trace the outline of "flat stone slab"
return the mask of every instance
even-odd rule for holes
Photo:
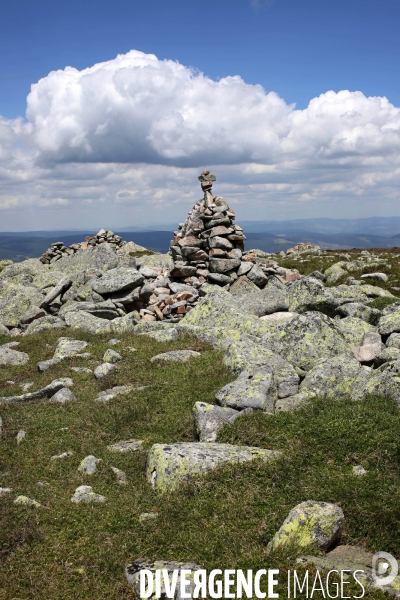
[[[268,323],[277,323],[291,320],[292,319],[297,315],[297,313],[291,312],[277,312],[271,314],[265,315],[260,317],[260,319]]]
[[[101,278],[92,281],[92,289],[99,294],[107,294],[124,290],[136,287],[144,281],[144,276],[135,269],[119,267],[105,272]]]
[[[72,379],[68,378],[60,378],[60,379],[52,381],[49,385],[35,392],[28,393],[18,396],[12,396],[0,397],[0,404],[5,402],[22,401],[27,401],[45,398],[49,398],[53,396],[57,391],[65,387],[69,387],[73,385]]]
[[[22,365],[26,364],[29,360],[29,355],[26,353],[14,350],[7,345],[0,346],[0,366],[13,366]]]
[[[72,280],[69,276],[64,276],[59,282],[52,290],[51,289],[40,304],[38,308],[45,308],[50,305],[53,300],[58,296],[69,288],[72,284]]]
[[[133,385],[125,385],[123,386],[116,386],[103,391],[99,393],[99,394],[95,399],[96,402],[103,403],[107,402],[112,399],[120,395],[126,394],[134,389],[139,390],[144,389],[149,386],[143,386],[135,389]]]
[[[175,350],[177,351],[172,351],[164,353],[159,354],[155,356],[150,359],[151,362],[186,362],[191,358],[200,356],[202,355],[198,352],[190,350]]]
[[[171,327],[171,328],[149,330],[145,332],[138,334],[140,335],[144,335],[152,338],[160,342],[175,341],[178,337],[178,332],[176,328]]]
[[[149,453],[147,463],[146,473],[147,481],[156,489],[164,492],[175,489],[182,483],[194,476],[204,474],[225,464],[239,463],[257,459],[268,461],[279,457],[280,453],[276,451],[263,449],[255,447],[236,446],[222,443],[184,442],[172,444],[154,444]]]
[[[120,453],[137,452],[143,450],[143,440],[138,440],[132,439],[130,440],[122,440],[111,445],[107,446],[107,450],[111,452]]]
[[[90,345],[88,342],[82,340],[78,340],[67,337],[60,337],[58,340],[58,344],[54,353],[54,358],[61,358],[61,359],[72,356],[75,356],[80,353],[87,347]]]

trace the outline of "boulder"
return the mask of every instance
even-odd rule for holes
[[[334,545],[340,538],[344,523],[344,515],[342,509],[338,506],[334,504],[323,502],[318,502],[310,500],[299,504],[292,509],[279,530],[274,536],[267,546],[267,552],[282,552],[285,548],[289,548],[295,546],[302,549],[312,547],[318,550],[326,551]]]
[[[351,346],[361,346],[364,336],[369,332],[373,333],[377,332],[377,328],[363,320],[356,317],[349,317],[351,316],[336,320],[335,322],[338,327],[342,332],[347,342]]]
[[[55,287],[51,289],[39,305],[40,308],[45,308],[47,309],[52,302],[72,285],[72,279],[68,276],[64,276],[58,283]]]
[[[84,458],[81,462],[77,470],[86,475],[91,475],[97,472],[97,464],[102,460],[97,458],[93,455],[89,455]]]
[[[300,392],[309,397],[317,396],[325,399],[348,398],[354,400],[363,399],[365,386],[370,376],[369,372],[363,368],[355,358],[351,358],[346,355],[319,360],[312,369],[308,372],[300,386]]]
[[[29,355],[26,353],[14,350],[6,344],[0,347],[0,366],[10,366],[25,365],[29,360]]]
[[[146,470],[147,481],[156,489],[163,492],[170,491],[176,488],[182,483],[194,476],[202,475],[225,464],[240,463],[257,459],[265,461],[272,460],[281,456],[279,452],[254,447],[236,446],[228,444],[194,442],[168,444],[154,444],[149,452]]]
[[[64,404],[71,401],[76,401],[77,399],[75,395],[73,393],[69,388],[63,387],[65,388],[62,388],[58,391],[51,397],[49,401],[52,402],[61,403],[59,404]]]
[[[101,278],[95,279],[92,282],[92,289],[100,295],[113,293],[137,287],[144,281],[144,277],[140,272],[133,268],[128,268],[118,267],[105,272]]]
[[[215,396],[216,402],[223,407],[229,407],[237,410],[241,410],[249,408],[261,410],[269,413],[274,414],[275,410],[275,403],[278,397],[278,387],[272,366],[268,364],[253,370],[252,372],[243,371],[235,381],[224,386]],[[298,386],[298,376],[297,378],[297,388]]]
[[[65,314],[65,323],[70,327],[74,329],[80,329],[88,331],[92,333],[112,333],[111,321],[110,321],[96,317],[84,311],[77,311],[75,312],[69,312]]]
[[[66,323],[61,319],[55,316],[49,315],[48,316],[42,317],[36,320],[29,324],[25,332],[25,335],[32,335],[48,329],[62,328],[66,328]]]
[[[344,317],[355,317],[373,325],[377,325],[378,322],[381,315],[381,311],[377,309],[373,309],[359,302],[350,302],[340,306],[336,309],[336,313]]]
[[[239,296],[246,294],[246,295],[250,292],[254,291],[258,291],[258,287],[253,283],[244,275],[242,275],[232,284],[229,290],[232,295]],[[241,263],[243,264],[247,264],[251,265],[251,263]]]
[[[43,295],[39,289],[28,284],[19,284],[9,281],[6,286],[3,279],[0,286],[0,323],[9,328],[16,327],[19,323],[21,318],[26,314],[28,310],[34,307],[40,306],[43,299]]]
[[[89,346],[88,342],[67,337],[58,337],[58,343],[54,353],[54,357],[56,358],[65,359],[63,358],[74,356],[82,352],[85,348]]]

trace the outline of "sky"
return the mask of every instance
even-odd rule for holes
[[[201,194],[197,175],[206,167],[218,176],[213,190],[224,197],[242,220],[278,220],[315,217],[348,218],[400,215],[399,191],[400,175],[400,35],[400,0],[204,0],[200,3],[185,0],[3,0],[0,7],[0,231],[113,228],[181,222]]]

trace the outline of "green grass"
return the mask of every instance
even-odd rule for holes
[[[0,445],[0,486],[13,488],[12,497],[0,497],[0,599],[91,600],[130,600],[133,596],[125,581],[124,566],[137,557],[194,561],[209,570],[214,568],[251,569],[295,567],[295,550],[276,556],[267,556],[264,548],[294,505],[308,499],[339,503],[347,517],[343,543],[361,544],[371,551],[385,550],[399,557],[400,495],[400,413],[395,402],[374,397],[361,402],[317,400],[295,413],[285,413],[274,416],[256,413],[240,419],[220,432],[219,441],[279,449],[284,456],[273,464],[253,463],[228,467],[191,482],[173,493],[159,495],[145,482],[145,454],[118,455],[107,453],[106,446],[121,439],[143,439],[147,449],[156,442],[194,441],[195,435],[191,408],[196,400],[212,402],[216,391],[233,378],[223,365],[220,353],[188,336],[164,345],[144,336],[125,335],[117,349],[124,357],[116,372],[98,383],[90,375],[71,372],[69,366],[93,366],[101,359],[110,336],[92,336],[85,332],[73,332],[74,337],[90,341],[93,362],[77,358],[67,359],[42,375],[35,370],[36,362],[51,357],[59,335],[72,335],[71,331],[56,330],[21,339],[19,349],[31,354],[28,366],[0,369],[0,389],[9,396],[20,392],[19,383],[34,380],[36,389],[59,376],[72,376],[78,402],[59,407],[44,401],[0,405],[4,433]],[[199,349],[202,356],[185,364],[156,365],[148,360],[158,352],[181,348]],[[116,384],[150,385],[147,389],[111,400],[106,406],[93,402],[97,392]],[[75,505],[69,501],[76,487],[86,482],[97,492],[107,497],[106,505]],[[103,460],[92,478],[78,474],[79,461],[90,453]],[[44,509],[16,506],[11,501],[21,493],[42,502]],[[115,466],[127,472],[129,484],[119,487],[109,467]],[[156,520],[139,523],[139,514],[152,511],[160,513]],[[363,477],[354,476],[351,465],[361,463],[369,473]],[[52,462],[49,457],[67,450],[74,452],[72,457]],[[18,446],[14,438],[20,429],[26,430],[26,440]],[[365,598],[384,598],[375,592]],[[39,480],[49,485],[38,486]]]

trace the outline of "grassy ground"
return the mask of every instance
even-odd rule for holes
[[[0,390],[8,395],[20,393],[19,383],[35,381],[35,389],[60,376],[72,376],[78,402],[62,407],[43,401],[0,406],[4,424],[0,460],[0,486],[13,488],[12,497],[0,497],[0,599],[91,600],[130,600],[133,596],[124,579],[124,566],[132,559],[140,557],[194,561],[209,570],[216,568],[287,568],[295,565],[296,552],[267,557],[265,547],[293,506],[306,499],[335,502],[343,508],[347,520],[343,542],[363,545],[371,551],[386,550],[400,557],[399,527],[400,523],[400,415],[396,403],[374,397],[359,403],[317,401],[294,414],[265,415],[256,413],[240,420],[220,433],[219,441],[283,450],[283,459],[271,464],[254,463],[222,469],[164,496],[154,492],[144,479],[145,454],[118,455],[107,453],[106,446],[121,439],[143,439],[147,449],[155,442],[191,441],[195,439],[191,409],[196,400],[212,402],[216,391],[233,378],[223,365],[219,353],[187,336],[163,345],[143,336],[125,335],[117,348],[125,358],[107,379],[97,383],[91,375],[71,372],[69,366],[95,366],[107,347],[107,338],[76,332],[75,337],[90,341],[93,362],[78,358],[68,359],[41,375],[35,370],[36,361],[51,357],[59,335],[72,334],[58,330],[22,339],[18,349],[29,352],[31,359],[26,367],[0,368]],[[200,349],[202,357],[180,365],[160,366],[149,362],[150,357],[162,351],[180,348]],[[124,382],[150,386],[145,390],[111,400],[106,406],[94,402],[97,391]],[[69,501],[76,487],[86,482],[108,499],[105,505],[75,505]],[[77,473],[80,460],[90,453],[102,459],[97,474],[89,478]],[[45,505],[42,509],[13,505],[12,499],[23,493]],[[110,467],[115,466],[127,472],[129,484],[118,486]],[[158,519],[140,523],[140,512],[158,511]],[[352,464],[362,464],[369,473],[363,477],[353,475]],[[49,457],[67,450],[74,452],[70,458],[52,462]],[[26,440],[17,446],[15,438],[20,428],[26,431]],[[378,592],[365,598],[379,598]]]

